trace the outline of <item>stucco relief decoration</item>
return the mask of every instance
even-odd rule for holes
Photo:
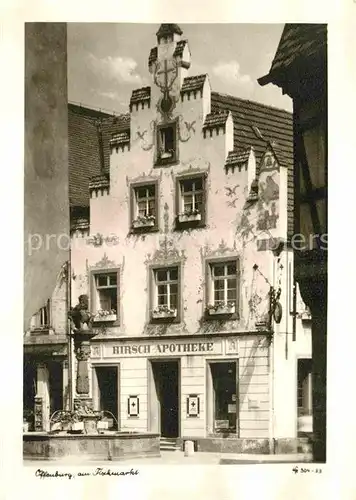
[[[264,230],[275,229],[277,225],[277,221],[279,217],[277,209],[277,201],[279,198],[279,187],[277,183],[273,179],[274,174],[267,176],[267,177],[265,182],[261,182],[259,187],[260,195],[259,201],[257,206],[258,212],[258,219],[257,228],[260,230]]]
[[[165,60],[155,62],[154,77],[154,82],[159,88],[162,94],[162,98],[157,102],[157,108],[164,120],[169,119],[174,108],[180,97],[174,90],[174,85],[178,76],[178,62],[174,59],[163,59]]]
[[[259,170],[273,170],[278,169],[278,164],[275,157],[271,151],[268,151],[265,155],[262,162],[261,169]]]
[[[226,186],[225,188],[225,192],[226,196],[230,199],[227,200],[227,206],[232,208],[236,208],[236,204],[239,199],[239,198],[236,193],[236,190],[240,187],[237,183],[237,185],[230,187]]]
[[[256,238],[256,235],[254,231],[256,225],[252,223],[250,210],[245,210],[242,214],[239,221],[238,222],[236,228],[236,235],[240,235],[245,241],[248,238],[252,239]]]
[[[235,339],[228,339],[226,345],[226,353],[229,354],[237,354],[238,352],[238,339],[234,338]]]
[[[172,262],[180,260],[185,259],[184,251],[179,252],[176,247],[173,240],[170,239],[165,235],[163,239],[159,243],[159,248],[152,254],[148,254],[147,257],[146,263],[152,262],[153,263],[163,263]]]
[[[250,289],[249,295],[247,300],[249,312],[247,324],[251,324],[260,323],[264,323],[268,320],[269,306],[269,286],[267,291],[266,288],[266,282],[258,272],[257,269],[254,269]]]
[[[194,120],[190,122],[186,121],[182,115],[179,115],[179,140],[182,142],[186,142],[190,140],[192,136],[196,133],[195,127],[196,125],[196,121]]]
[[[105,252],[102,258],[102,259],[92,266],[92,268],[99,269],[103,269],[116,268],[117,266],[115,262],[109,259],[106,253]]]
[[[97,345],[93,346],[92,344],[91,349],[91,356],[97,358],[101,357],[101,349],[100,345]]]
[[[89,245],[93,245],[95,247],[99,247],[105,244],[109,246],[116,245],[119,243],[119,239],[115,234],[111,234],[105,237],[102,234],[98,233],[86,239],[86,243]]]
[[[156,123],[153,119],[150,123],[149,129],[147,129],[141,130],[139,127],[136,133],[136,140],[140,141],[140,145],[142,150],[145,151],[150,151],[154,146],[154,134]]]

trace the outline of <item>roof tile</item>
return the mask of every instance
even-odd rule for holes
[[[222,110],[230,110],[232,114],[234,123],[234,150],[240,150],[245,148],[253,147],[256,158],[256,176],[259,172],[259,164],[268,146],[271,146],[280,164],[288,168],[288,235],[293,234],[293,116],[290,112],[255,102],[228,95],[212,92],[211,95],[211,108],[212,112]]]
[[[131,96],[130,101],[130,105],[141,102],[147,100],[151,99],[151,89],[149,86],[145,87],[133,90]]]
[[[158,54],[158,49],[159,48],[155,47],[151,49],[149,56],[149,64],[150,66],[153,62],[157,60]]]
[[[212,112],[207,115],[204,124],[204,128],[211,128],[216,127],[225,126],[226,121],[228,116],[228,111],[226,110],[221,110],[213,112]]]
[[[203,88],[207,75],[205,74],[201,74],[203,75],[200,75],[189,77],[184,78],[183,84],[181,89],[181,93],[189,92],[194,91],[200,90]]]
[[[175,50],[173,56],[176,57],[181,57],[183,53],[185,47],[187,43],[187,41],[186,40],[182,40],[177,42]]]
[[[225,166],[231,165],[234,165],[244,163],[248,161],[251,149],[249,146],[248,148],[237,150],[230,151],[226,160]]]
[[[277,74],[285,71],[301,59],[308,58],[326,50],[327,40],[327,24],[286,24],[283,31],[279,44],[268,75],[258,80],[263,85],[274,80]]]

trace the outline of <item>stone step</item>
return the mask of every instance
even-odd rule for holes
[[[177,444],[177,439],[175,438],[169,438],[161,437],[160,440],[160,450],[169,451],[180,451],[180,449],[181,449],[179,444]]]

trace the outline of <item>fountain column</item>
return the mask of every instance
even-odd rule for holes
[[[91,315],[88,311],[88,301],[87,296],[83,295],[79,297],[79,304],[71,311],[70,316],[72,320],[72,326],[75,354],[77,361],[76,388],[76,398],[74,398],[74,412],[84,423],[84,429],[86,433],[97,433],[97,422],[100,418],[93,410],[93,402],[90,396],[89,374],[88,367],[91,352],[90,347],[90,341],[96,334],[92,329],[92,319]]]

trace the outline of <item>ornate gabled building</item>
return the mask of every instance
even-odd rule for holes
[[[192,438],[201,450],[236,451],[254,449],[262,452],[297,449],[298,443],[298,411],[303,422],[310,417],[310,318],[293,285],[293,255],[287,242],[292,229],[292,193],[293,160],[292,115],[286,111],[211,91],[208,75],[190,75],[191,57],[189,45],[178,25],[160,25],[156,46],[150,51],[148,65],[152,85],[132,91],[128,115],[102,120],[100,131],[102,167],[90,175],[77,175],[78,216],[72,220],[71,290],[73,306],[81,295],[88,295],[96,334],[91,343],[88,401],[94,408],[111,411],[121,430],[158,432],[175,444]]]

